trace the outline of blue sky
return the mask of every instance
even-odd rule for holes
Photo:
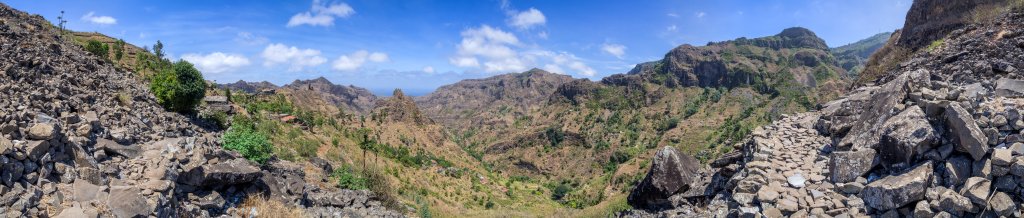
[[[189,60],[199,66],[207,79],[223,83],[240,80],[267,81],[279,84],[322,76],[338,84],[353,84],[386,96],[396,87],[414,95],[424,94],[440,86],[468,78],[479,78],[504,73],[524,71],[535,67],[580,78],[598,79],[616,73],[624,73],[638,63],[660,59],[669,50],[681,44],[703,45],[710,41],[773,35],[788,27],[799,26],[811,29],[833,47],[900,28],[911,0],[811,1],[779,0],[719,1],[693,0],[609,1],[586,0],[582,1],[468,0],[449,1],[433,0],[398,1],[370,0],[327,1],[315,0],[278,1],[95,1],[73,0],[69,1],[4,1],[15,8],[44,16],[53,23],[63,9],[70,29],[78,31],[97,31],[143,47],[161,39],[170,58]]]

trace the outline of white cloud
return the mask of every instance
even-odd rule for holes
[[[516,13],[514,12],[510,14],[512,14],[508,21],[509,25],[521,29],[529,29],[535,26],[541,26],[546,24],[546,18],[542,12],[534,8],[527,9],[529,10]]]
[[[82,17],[81,18],[81,19],[94,24],[105,25],[110,25],[117,24],[117,20],[114,18],[110,16],[95,16],[95,12],[90,11]]]
[[[542,31],[538,33],[538,37],[542,39],[548,39],[548,33],[546,31]]]
[[[358,69],[368,62],[384,62],[390,60],[387,54],[379,52],[369,52],[365,50],[359,50],[350,54],[341,56],[333,62],[332,69],[340,71],[350,71]]]
[[[627,48],[626,46],[618,44],[612,44],[606,43],[601,46],[601,50],[606,53],[614,56],[620,59],[622,59],[624,55]]]
[[[679,15],[675,13],[667,13],[666,16],[673,17],[679,17]]]
[[[264,60],[264,66],[270,67],[279,64],[285,63],[289,64],[288,71],[299,71],[306,67],[317,66],[327,62],[326,58],[320,57],[321,53],[319,50],[309,49],[302,49],[292,46],[287,46],[283,44],[275,43],[267,46],[262,53],[262,56]]]
[[[698,12],[694,15],[698,18],[702,18],[707,14],[704,12]]]
[[[265,37],[259,36],[249,32],[243,32],[245,31],[241,32],[238,32],[237,35],[234,40],[237,42],[248,45],[262,45],[268,43],[269,39]]]
[[[186,54],[182,56],[182,59],[194,64],[201,71],[205,73],[222,73],[237,70],[238,68],[250,65],[249,59],[241,55],[229,54],[219,52],[216,52],[205,55],[199,54]]]
[[[668,26],[666,29],[666,31],[673,32],[677,30],[677,26],[673,24],[673,25]]]
[[[422,71],[426,73],[434,73],[435,71],[435,69],[431,66],[427,66],[423,68]]]
[[[478,67],[479,65],[479,61],[474,57],[453,57],[449,59],[450,63],[456,66],[461,67]]]
[[[346,18],[355,13],[354,9],[346,3],[322,4],[320,0],[314,0],[310,11],[301,12],[292,16],[288,22],[287,27],[291,27],[303,25],[320,26],[333,26],[335,18]]]
[[[477,69],[489,73],[498,73],[521,72],[536,66],[541,66],[552,72],[569,73],[562,69],[567,69],[577,74],[587,76],[593,76],[596,72],[585,64],[581,59],[567,52],[554,52],[542,49],[534,45],[523,45],[514,34],[484,25],[477,28],[465,29],[461,34],[463,38],[460,44],[456,45],[456,54],[449,58],[449,63],[457,67]]]
[[[542,61],[549,61],[549,63],[544,66],[551,69],[545,69],[553,72],[562,74],[566,74],[562,69],[563,66],[568,68],[578,74],[589,77],[593,76],[597,73],[595,70],[583,63],[583,60],[570,53],[564,52],[536,51],[528,52],[530,59],[538,59]]]

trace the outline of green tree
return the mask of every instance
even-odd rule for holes
[[[88,40],[86,44],[86,51],[100,57],[104,59],[108,59],[109,49],[108,45],[105,44],[96,40]]]
[[[114,52],[115,60],[116,60],[120,61],[123,57],[124,53],[124,49],[126,44],[124,40],[120,39],[116,41],[113,48]]]
[[[153,51],[157,58],[159,59],[163,59],[165,54],[164,55],[163,47],[164,47],[161,41],[157,40],[156,44],[153,47]]]
[[[189,62],[182,60],[174,63],[172,67],[168,69],[161,69],[153,78],[150,85],[152,91],[160,104],[171,111],[182,112],[190,112],[198,105],[205,94],[205,81],[199,71]]]

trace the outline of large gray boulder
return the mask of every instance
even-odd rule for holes
[[[31,140],[48,140],[54,138],[55,133],[56,133],[54,125],[50,123],[38,123],[31,126],[28,132],[27,138]]]
[[[861,198],[865,200],[865,205],[883,211],[899,208],[910,204],[925,198],[926,189],[929,187],[932,175],[932,162],[927,162],[909,171],[899,175],[888,176],[875,181],[868,184],[861,193]]]
[[[131,159],[141,156],[142,152],[141,147],[137,146],[130,146],[122,145],[114,141],[106,139],[97,139],[96,145],[94,147],[98,149],[101,149],[110,154],[114,154],[122,156]]]
[[[945,110],[945,117],[946,123],[952,133],[953,141],[956,146],[957,151],[968,153],[975,160],[980,160],[987,152],[988,148],[987,144],[988,138],[977,125],[976,121],[969,112],[958,104],[948,104]]]
[[[876,151],[871,149],[864,149],[866,150],[854,151],[843,151],[833,152],[829,161],[828,166],[832,182],[837,183],[845,183],[854,181],[859,177],[865,174],[877,165]]]
[[[189,170],[178,178],[178,182],[184,184],[201,187],[205,186],[228,185],[240,184],[252,182],[260,178],[262,174],[259,168],[242,159],[232,159],[215,164],[195,167]]]
[[[628,203],[638,208],[658,208],[670,206],[669,197],[677,193],[687,191],[691,182],[699,175],[700,164],[698,160],[688,155],[681,152],[674,147],[666,146],[657,152],[654,158],[650,169],[646,176],[634,189],[628,197]]]
[[[880,163],[885,167],[889,169],[901,169],[908,166],[921,155],[931,149],[937,140],[937,134],[929,123],[920,107],[916,106],[911,106],[902,112],[886,121],[882,126],[882,135],[881,140],[877,147]]]
[[[998,96],[1009,97],[1024,97],[1024,81],[1020,80],[1016,80],[1005,78],[1001,78],[995,82],[995,89],[994,93]]]
[[[879,141],[882,134],[880,125],[894,115],[893,109],[902,104],[908,95],[910,93],[920,89],[925,85],[930,84],[930,71],[922,69],[902,73],[898,77],[883,85],[872,94],[870,99],[865,102],[862,107],[858,110],[851,111],[851,113],[860,114],[848,133],[841,139],[837,145],[841,150],[857,150],[861,149],[874,148]]]
[[[107,201],[107,206],[114,217],[124,218],[147,217],[154,209],[141,194],[141,192],[137,187],[129,186],[114,186],[110,188],[110,194]]]

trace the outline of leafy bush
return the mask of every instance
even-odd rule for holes
[[[330,175],[338,180],[338,187],[343,189],[360,190],[364,190],[369,189],[369,183],[368,179],[361,175],[357,174],[349,167],[345,167],[343,168],[337,169]]]
[[[241,153],[245,158],[263,164],[271,156],[273,148],[269,140],[268,136],[255,130],[251,120],[243,118],[236,120],[222,137],[222,144],[225,149],[237,151]]]
[[[161,70],[158,74],[154,76],[151,82],[150,87],[160,104],[171,111],[183,112],[187,112],[191,111],[198,105],[205,94],[206,85],[202,75],[192,64],[183,60],[174,63],[170,69]]]
[[[96,40],[88,40],[85,47],[86,51],[100,57],[104,59],[108,59],[109,46],[103,43]]]

